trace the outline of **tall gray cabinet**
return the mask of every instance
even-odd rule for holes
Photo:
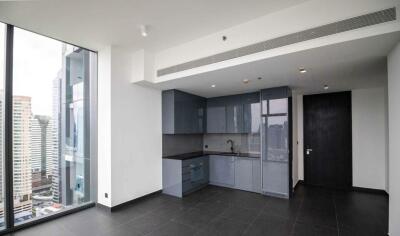
[[[291,152],[292,146],[291,123],[291,90],[287,87],[278,87],[280,88],[265,89],[261,91],[262,115],[262,130],[261,134],[262,140],[262,193],[278,197],[289,198],[292,192],[292,181]]]

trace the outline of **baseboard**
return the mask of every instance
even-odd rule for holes
[[[109,207],[99,203],[96,203],[96,207],[102,210],[111,212],[111,207]]]
[[[158,190],[158,191],[153,192],[138,198],[134,199],[128,201],[117,205],[110,208],[110,211],[113,212],[125,207],[128,205],[134,204],[134,203],[139,201],[150,197],[158,194],[162,193],[162,190]]]
[[[361,187],[357,187],[353,186],[352,189],[354,191],[359,192],[372,193],[382,195],[388,196],[389,195],[385,190],[377,189],[367,188]]]
[[[304,180],[298,180],[293,189],[296,190],[299,186],[304,184]]]

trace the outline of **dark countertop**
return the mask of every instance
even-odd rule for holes
[[[205,151],[198,151],[200,152],[195,152],[182,154],[170,156],[163,156],[163,160],[164,159],[185,160],[199,157],[207,155],[211,155],[228,156],[234,156],[252,158],[260,158],[260,154],[250,153],[238,153],[240,154],[235,153],[225,152]]]

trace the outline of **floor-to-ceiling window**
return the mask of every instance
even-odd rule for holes
[[[0,230],[4,228],[5,224],[4,217],[4,182],[3,173],[4,173],[3,169],[4,167],[3,162],[4,158],[3,143],[4,137],[3,133],[4,121],[4,88],[5,62],[4,57],[5,59],[5,38],[6,34],[5,33],[6,25],[0,22]]]
[[[8,111],[1,108],[0,119],[0,126],[1,134],[11,138],[11,150],[7,152],[6,162],[4,162],[3,141],[0,155],[2,159],[0,169],[0,227],[6,227],[10,228],[67,211],[77,207],[84,206],[92,202],[90,165],[93,157],[90,152],[90,114],[91,98],[90,87],[96,78],[97,54],[94,52],[12,26],[8,26],[7,30],[11,30],[13,34],[7,34],[5,24],[0,24],[0,55],[6,55],[6,60],[0,59],[1,84],[0,91],[0,108],[4,102],[12,104],[9,110],[10,121],[3,122],[3,114]],[[8,173],[10,181],[4,183],[3,163],[8,163],[13,168]],[[11,51],[6,52],[5,40],[12,40],[13,44]],[[5,76],[2,69],[11,64],[12,72]],[[4,90],[8,91],[8,99],[2,99]],[[4,125],[9,128],[5,135],[2,129]],[[4,191],[4,185],[12,186],[10,190]],[[2,197],[8,194],[13,198]],[[6,220],[14,222],[6,224]],[[0,136],[1,142],[4,136]],[[2,199],[11,199],[6,201]]]

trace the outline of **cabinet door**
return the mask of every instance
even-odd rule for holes
[[[260,132],[261,116],[261,108],[260,103],[247,103],[249,104],[244,104],[244,129],[244,133],[258,133]]]
[[[203,133],[207,130],[205,130],[206,125],[206,116],[205,118],[206,112],[206,104],[205,99],[196,99],[194,106],[195,107],[194,114],[194,121],[193,119],[194,125],[193,123],[194,129],[194,133]]]
[[[243,131],[243,105],[241,104],[237,104],[233,105],[228,105],[226,108],[226,115],[227,129],[227,133],[242,133]]]
[[[237,157],[235,163],[235,188],[242,190],[251,191],[253,190],[253,164],[251,159],[247,158]]]
[[[207,133],[225,133],[226,131],[226,107],[224,106],[218,106],[214,107],[208,107],[207,110]]]
[[[261,166],[260,159],[256,158],[255,157],[252,161],[252,166],[253,172],[252,170],[253,178],[253,189],[252,191],[260,193],[261,191]]]
[[[234,169],[235,164],[234,157],[218,156],[214,155],[210,155],[209,160],[209,180],[211,184],[212,184],[229,187],[233,187],[235,179],[234,180],[235,167]]]

